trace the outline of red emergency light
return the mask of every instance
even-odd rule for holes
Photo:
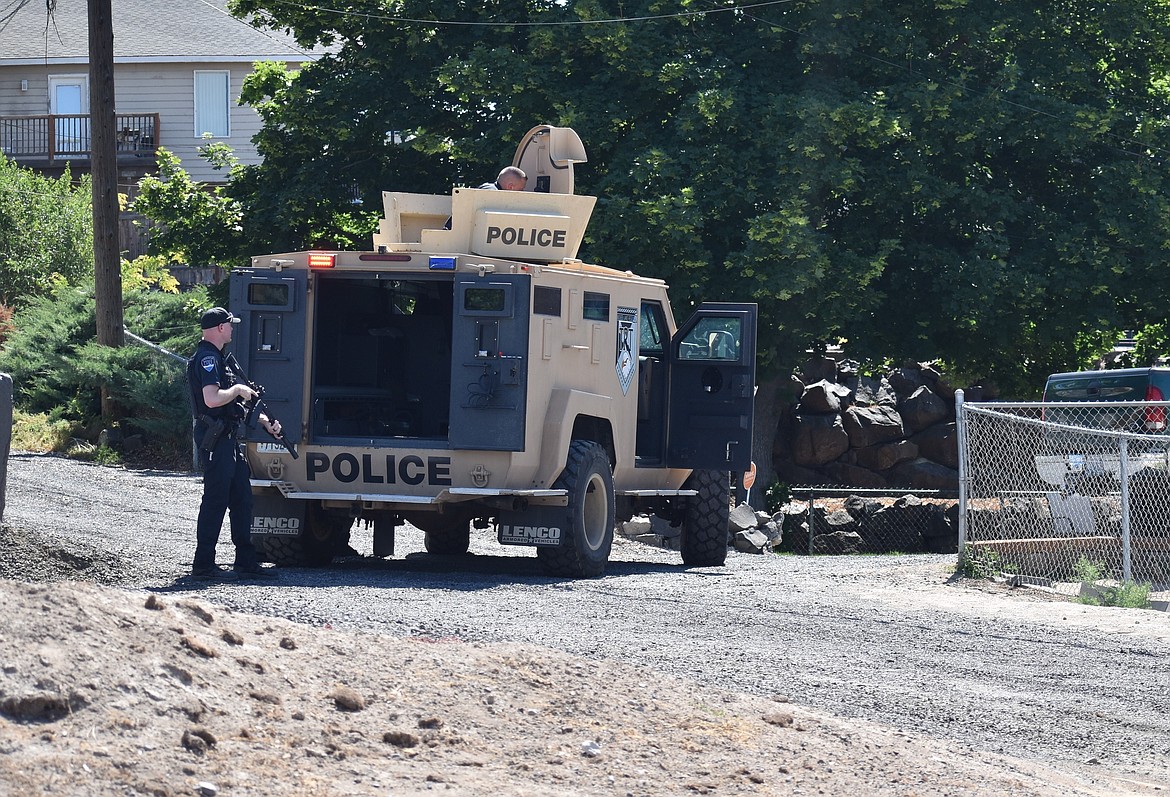
[[[334,268],[336,255],[327,253],[310,253],[308,256],[308,264],[311,269],[324,268]]]

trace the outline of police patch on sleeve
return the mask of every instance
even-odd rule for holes
[[[214,371],[216,367],[216,358],[213,356],[206,356],[201,361],[200,366],[206,371],[210,373]]]

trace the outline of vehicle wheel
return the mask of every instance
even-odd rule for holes
[[[462,513],[448,513],[427,512],[423,513],[413,513],[407,517],[408,522],[425,532],[424,545],[428,553],[439,555],[460,555],[468,552],[470,541],[470,518]]]
[[[308,509],[306,521],[298,536],[269,534],[253,536],[253,542],[256,547],[259,560],[273,563],[279,566],[298,566],[323,567],[331,563],[338,548],[348,543],[349,531],[354,520],[327,512],[312,504]]]
[[[698,495],[687,498],[684,506],[680,545],[683,562],[688,565],[701,567],[720,566],[725,563],[727,550],[730,507],[730,480],[728,472],[708,470],[695,470],[684,484],[684,488],[697,490]]]
[[[545,571],[551,575],[579,578],[599,577],[604,573],[612,545],[615,522],[615,509],[613,477],[606,451],[598,443],[576,440],[570,446],[566,467],[553,487],[568,490],[567,521],[565,535],[558,547],[537,547],[537,555]]]

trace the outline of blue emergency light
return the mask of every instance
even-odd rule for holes
[[[429,268],[432,270],[454,270],[456,267],[456,257],[451,257],[431,256],[429,259]]]

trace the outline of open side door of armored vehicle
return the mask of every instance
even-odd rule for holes
[[[667,464],[671,467],[743,472],[750,469],[755,376],[757,304],[704,303],[673,335],[670,348],[667,447]]]
[[[238,269],[233,272],[231,282],[231,311],[242,319],[228,351],[233,352],[249,378],[265,388],[264,400],[270,415],[281,421],[286,439],[295,444],[300,442],[302,434],[303,404],[302,393],[305,369],[305,327],[308,273],[300,270],[266,271]],[[258,424],[247,432],[247,439],[273,443],[271,439]]]

